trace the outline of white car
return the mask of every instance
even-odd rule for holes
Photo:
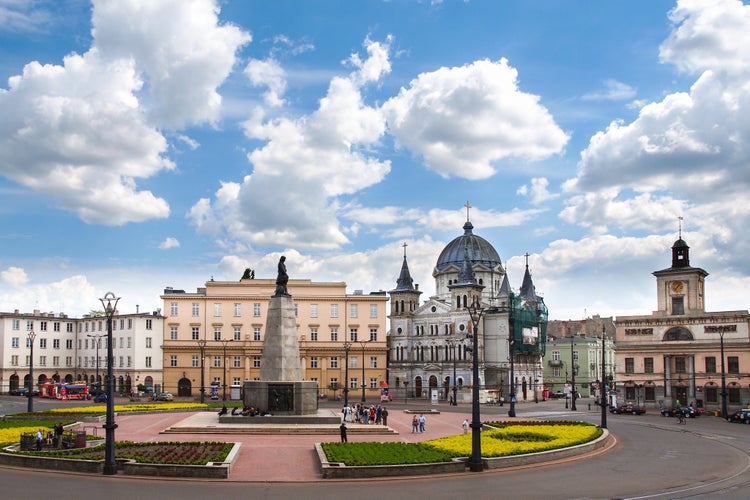
[[[173,401],[174,397],[171,393],[161,393],[157,395],[157,400],[162,401]]]

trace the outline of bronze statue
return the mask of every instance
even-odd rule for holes
[[[246,268],[242,277],[241,276],[241,280],[248,279],[254,279],[255,275],[254,270],[250,269],[251,268]]]
[[[275,296],[281,296],[279,295],[287,296],[291,295],[287,291],[288,275],[286,269],[285,263],[286,257],[281,255],[278,265],[278,273],[276,281],[276,289]]]

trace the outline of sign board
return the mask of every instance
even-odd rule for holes
[[[438,402],[438,390],[433,388],[432,390],[431,388],[431,404],[436,405]]]

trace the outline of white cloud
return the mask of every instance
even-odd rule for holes
[[[583,101],[618,100],[623,100],[632,99],[636,94],[636,89],[626,84],[613,79],[608,79],[604,81],[604,89],[599,90],[587,93],[582,96]]]
[[[0,279],[6,284],[12,287],[17,288],[24,285],[28,282],[28,277],[24,269],[17,267],[10,267],[0,273]]]
[[[283,96],[286,90],[286,79],[285,72],[278,61],[270,58],[265,60],[252,59],[247,65],[244,71],[245,74],[254,86],[265,86],[269,88],[264,94],[264,99],[267,105],[271,107],[276,107],[284,105],[284,101]]]
[[[43,26],[49,23],[51,19],[50,13],[29,0],[2,0],[0,3],[0,31],[19,31],[36,32]]]
[[[178,248],[180,247],[180,243],[176,238],[172,237],[167,237],[159,246],[160,249],[165,250],[173,248]]]
[[[410,82],[409,88],[402,88],[398,95],[388,100],[383,107],[388,119],[389,130],[400,144],[423,158],[427,167],[444,177],[461,177],[469,179],[482,179],[490,177],[497,172],[496,161],[512,157],[539,160],[561,152],[568,140],[567,135],[556,125],[552,116],[539,102],[539,97],[523,92],[518,88],[517,71],[504,59],[498,62],[483,60],[459,67],[441,68],[433,72],[421,74]]]
[[[548,190],[549,182],[546,178],[533,178],[531,181],[531,185],[523,185],[517,189],[517,194],[524,196],[530,196],[533,204],[539,204],[559,197],[559,194],[550,193]]]

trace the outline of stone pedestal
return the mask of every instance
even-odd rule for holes
[[[244,385],[244,405],[253,406],[261,410],[265,410],[274,415],[312,415],[317,414],[318,402],[318,390],[317,383],[313,381],[246,381]]]

